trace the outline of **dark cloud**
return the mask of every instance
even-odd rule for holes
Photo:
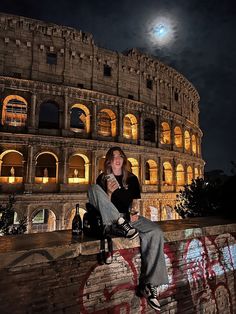
[[[121,0],[117,1],[103,0],[60,0],[54,1],[42,0],[37,2],[29,0],[16,1],[2,0],[0,4],[0,10],[4,12],[26,16],[73,27],[92,33],[96,43],[106,48],[120,51],[137,46],[142,50],[152,54],[162,61],[173,67],[184,75],[197,89],[201,97],[200,106],[200,124],[204,134],[203,141],[203,156],[207,163],[206,170],[217,168],[229,172],[230,167],[230,160],[236,160],[236,141],[234,128],[236,113],[234,101],[234,94],[236,79],[236,45],[234,32],[236,28],[236,3],[232,0],[221,1],[217,0],[144,0]],[[157,16],[167,16],[171,19],[174,37],[170,45],[164,46],[151,44],[149,30],[151,24]]]

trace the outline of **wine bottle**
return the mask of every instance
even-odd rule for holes
[[[76,212],[72,222],[72,234],[73,236],[77,236],[82,234],[82,222],[79,212],[79,204],[76,204]]]

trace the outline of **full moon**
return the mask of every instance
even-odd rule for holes
[[[158,17],[149,25],[148,30],[149,37],[151,42],[155,47],[157,45],[160,46],[170,45],[174,38],[175,26],[175,22],[171,19],[167,17]]]

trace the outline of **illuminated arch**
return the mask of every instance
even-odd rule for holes
[[[23,177],[24,163],[23,154],[18,151],[14,150],[8,150],[3,152],[0,156],[0,182],[5,183],[22,183],[23,181]]]
[[[70,114],[70,127],[72,131],[77,132],[85,132],[88,134],[90,131],[90,112],[88,108],[85,105],[81,104],[75,104],[71,107]]]
[[[176,147],[181,148],[183,146],[182,131],[180,127],[178,126],[177,125],[174,129],[174,142]]]
[[[199,171],[197,167],[195,167],[194,170],[194,177],[196,180],[199,176]]]
[[[112,137],[116,136],[116,116],[114,112],[112,110],[108,109],[103,109],[99,111],[98,116],[98,129],[97,131],[98,135],[105,136],[112,136]]]
[[[30,233],[47,232],[56,230],[56,217],[55,213],[51,210],[46,208],[38,208],[31,214],[30,221],[31,226],[30,231]]]
[[[89,182],[89,160],[87,156],[83,154],[77,153],[75,154],[73,154],[69,159],[69,174],[68,183],[72,184],[73,183],[77,183],[88,184]]]
[[[162,122],[161,125],[161,131],[160,140],[161,144],[170,144],[171,142],[171,133],[169,124],[166,122]]]
[[[154,123],[153,119],[148,118],[144,120],[144,140],[146,141],[155,142],[155,121]]]
[[[189,186],[192,182],[193,178],[193,171],[191,166],[188,166],[187,169],[187,183]]]
[[[152,160],[147,160],[145,164],[145,184],[153,184],[153,185],[157,184],[157,165],[156,161]]]
[[[176,178],[177,182],[176,182],[178,186],[183,186],[185,183],[184,168],[182,164],[178,164],[176,168]]]
[[[171,220],[175,218],[173,216],[174,214],[172,206],[168,205],[164,205],[166,206],[163,206],[162,211],[161,220]]]
[[[163,165],[163,184],[166,185],[172,185],[173,183],[173,175],[172,164],[171,166],[170,162],[164,162]]]
[[[189,131],[186,130],[184,133],[184,146],[186,151],[189,152],[190,150],[190,135]]]
[[[22,97],[17,95],[8,95],[3,101],[2,113],[2,117],[1,121],[2,125],[7,125],[17,127],[23,127],[26,125],[27,115],[27,104],[26,100]]]
[[[58,181],[58,159],[57,157],[54,153],[47,151],[44,152],[39,152],[41,153],[37,154],[35,160],[36,160],[35,167],[35,183],[57,183]]]
[[[138,133],[137,118],[132,114],[127,114],[124,116],[123,125],[123,134],[124,138],[135,140],[137,139]]]
[[[192,151],[195,155],[197,152],[197,144],[196,137],[193,133],[192,138]]]
[[[128,158],[128,170],[134,174],[139,178],[139,166],[138,161],[134,158]]]

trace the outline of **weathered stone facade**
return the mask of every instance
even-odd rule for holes
[[[67,27],[47,23],[22,17],[0,14],[0,84],[1,120],[0,167],[1,201],[5,202],[9,192],[19,192],[15,206],[18,213],[23,212],[29,217],[29,232],[70,228],[72,212],[77,202],[83,209],[87,200],[86,195],[88,184],[93,183],[102,168],[105,153],[110,146],[120,145],[128,155],[130,169],[139,177],[142,190],[142,209],[145,216],[158,220],[177,218],[173,210],[176,193],[182,186],[198,176],[202,176],[204,164],[201,155],[201,141],[202,133],[199,127],[198,114],[199,95],[193,86],[181,74],[152,57],[143,54],[134,49],[123,54],[95,46],[92,35]]]

